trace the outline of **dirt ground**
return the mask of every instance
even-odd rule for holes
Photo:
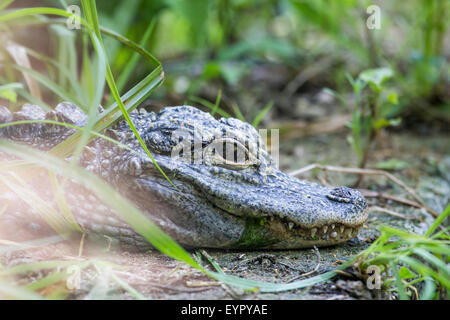
[[[82,256],[78,256],[79,243],[58,242],[48,245],[40,245],[24,250],[12,250],[7,246],[0,247],[0,261],[3,266],[10,266],[30,261],[53,260],[79,260],[94,259],[111,262],[124,268],[113,268],[113,273],[145,297],[151,299],[370,299],[389,298],[386,293],[368,289],[362,281],[342,275],[309,288],[277,293],[246,292],[222,285],[194,269],[154,251],[143,253],[120,252],[96,247],[89,243],[85,244]],[[335,247],[301,250],[275,251],[262,250],[254,251],[231,251],[205,250],[221,267],[227,273],[246,278],[282,283],[286,283],[328,271],[336,267],[341,260],[345,260],[367,248],[378,234],[377,227],[386,224],[422,234],[433,220],[432,216],[423,210],[375,198],[368,198],[369,204],[390,209],[406,217],[419,219],[405,219],[374,212],[370,213],[368,221],[358,236],[344,244]],[[434,211],[441,212],[450,201],[450,138],[443,134],[430,136],[408,133],[389,133],[389,139],[381,138],[368,166],[374,167],[377,162],[392,158],[406,162],[409,166],[393,173],[417,192]],[[280,168],[288,172],[313,163],[341,166],[354,167],[354,157],[343,133],[287,140],[284,144],[281,136]],[[94,268],[82,270],[80,288],[69,293],[68,299],[135,299],[130,290],[123,290],[116,281],[112,281],[110,272],[102,272]],[[351,185],[357,178],[353,175],[315,171],[306,173],[302,178],[332,185]],[[365,177],[361,187],[408,198],[403,189],[381,177]],[[45,274],[27,274],[26,281],[42,278]],[[203,258],[204,267],[211,268]]]

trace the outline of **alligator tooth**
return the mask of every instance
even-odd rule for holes
[[[330,234],[330,235],[332,238],[336,238],[337,236],[337,231],[336,233],[335,231]]]
[[[293,226],[294,228],[294,223],[293,222],[289,222],[288,224],[289,230],[292,230]]]
[[[348,230],[347,228],[345,232],[347,237],[350,237],[352,233],[352,229],[350,228],[348,228]]]
[[[311,237],[314,237],[317,231],[317,228],[312,228],[311,231]]]
[[[94,148],[87,146],[85,146],[84,149],[84,157],[85,155],[86,159],[88,159],[92,160],[92,159],[96,158],[96,152]]]
[[[111,150],[105,150],[104,153],[104,157],[107,158],[111,158],[113,154]]]
[[[325,240],[328,240],[329,238],[329,236],[328,235],[324,235],[321,237]]]
[[[270,216],[270,221],[274,221],[274,217],[272,216]]]
[[[343,233],[345,228],[343,227],[345,226],[341,226],[340,229],[340,233]]]
[[[142,173],[142,169],[139,161],[137,158],[133,158],[129,161],[128,166],[129,170],[130,168],[131,173],[135,175],[136,176],[141,174]]]
[[[335,224],[332,224],[331,227],[331,229],[334,229],[335,228]]]
[[[108,160],[103,160],[101,163],[102,167],[106,169],[109,167],[110,163],[110,161]]]
[[[323,229],[323,233],[325,234],[327,232],[328,228],[328,226],[324,226]]]

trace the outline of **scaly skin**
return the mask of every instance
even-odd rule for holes
[[[157,114],[143,111],[131,113],[132,120],[158,164],[176,186],[178,191],[163,177],[145,153],[125,121],[120,122],[111,128],[106,130],[105,134],[137,151],[138,155],[98,137],[85,148],[79,163],[101,177],[134,203],[144,213],[184,247],[241,248],[301,248],[333,245],[347,241],[358,234],[358,230],[367,219],[366,201],[358,191],[345,187],[331,189],[287,175],[276,168],[259,135],[251,125],[232,118],[216,120],[209,114],[188,106],[176,107],[167,107]],[[74,182],[69,182],[65,184],[67,202],[79,225],[91,236],[105,236],[128,248],[150,248],[149,244],[114,213],[107,203],[102,203],[82,186]],[[45,124],[28,124],[1,128],[0,137],[32,146],[46,151],[74,133],[73,129]],[[86,116],[78,107],[70,103],[60,103],[54,111],[45,113],[37,106],[25,105],[21,111],[11,114],[5,107],[0,107],[0,123],[24,120],[54,119],[81,126],[85,124]],[[36,211],[16,196],[14,191],[0,185],[0,201],[7,204],[7,212],[1,217],[9,223],[19,221],[38,230],[42,229],[43,223]],[[56,209],[48,178],[44,175],[32,182],[39,196]],[[231,158],[221,155],[224,143],[231,143]],[[0,159],[7,159],[7,155],[0,152]]]

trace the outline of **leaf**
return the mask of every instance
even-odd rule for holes
[[[390,103],[397,105],[398,103],[398,96],[396,92],[392,92],[388,94],[387,98]]]
[[[17,100],[17,93],[12,90],[5,89],[7,90],[0,90],[0,97],[1,97],[11,102],[14,102],[14,104]]]
[[[399,276],[403,279],[411,279],[417,277],[417,275],[409,270],[409,269],[403,266],[399,269]]]
[[[207,78],[205,79],[210,79],[218,77],[221,75],[221,67],[219,63],[215,62],[210,62],[206,64],[205,65],[203,69],[203,77]]]
[[[381,161],[376,164],[376,168],[378,169],[387,170],[400,170],[409,167],[409,165],[407,162],[396,159],[390,159],[386,161]]]
[[[364,71],[360,73],[359,78],[367,83],[369,83],[375,90],[380,91],[383,83],[393,76],[393,72],[392,69],[388,68],[379,68],[375,69],[369,69]]]
[[[244,74],[245,74],[247,70],[246,70],[245,66],[231,63],[221,63],[220,66],[220,72],[222,76],[228,84],[232,86],[237,85],[237,84]]]
[[[373,126],[375,130],[379,130],[379,129],[391,126],[396,126],[400,124],[402,120],[400,119],[402,118],[388,119],[384,118],[380,118],[376,120]]]
[[[432,225],[429,228],[425,234],[425,236],[430,236],[445,219],[447,219],[450,214],[450,205],[448,205],[445,209],[439,216],[440,217],[436,218]]]

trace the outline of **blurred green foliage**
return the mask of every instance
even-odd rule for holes
[[[100,25],[113,30],[140,44],[151,52],[163,62],[166,75],[165,85],[156,92],[156,98],[181,102],[189,96],[199,96],[213,100],[220,88],[225,96],[237,96],[249,87],[265,87],[265,83],[255,83],[249,75],[260,65],[274,65],[286,67],[289,72],[285,76],[285,84],[291,82],[293,77],[324,57],[332,59],[331,67],[324,67],[316,77],[321,79],[320,86],[329,87],[342,94],[353,90],[347,79],[347,73],[355,77],[365,70],[383,67],[391,69],[395,75],[389,84],[397,93],[395,106],[389,108],[387,118],[414,114],[426,120],[435,119],[450,121],[450,66],[448,62],[448,18],[450,2],[443,0],[413,0],[406,2],[379,0],[343,0],[339,1],[321,0],[138,0],[128,1],[111,0],[97,2]],[[121,92],[130,88],[152,70],[152,66],[141,62],[142,58],[114,40],[106,38],[104,44],[114,73],[119,74],[118,87]],[[82,47],[66,36],[61,36],[62,28],[53,28],[52,32],[60,35],[56,52],[61,58],[66,57],[67,71],[73,72],[75,58],[70,56],[75,50],[82,55]],[[370,30],[365,26],[369,15],[366,10],[371,5],[380,6],[381,26],[379,30]],[[234,99],[227,104],[228,111],[233,111],[232,104],[238,102],[245,117],[254,117],[272,98],[264,97],[256,110],[248,112],[252,107]],[[63,8],[69,4],[80,4],[79,0],[45,0],[46,5]],[[57,83],[66,89],[69,84],[59,73]],[[275,94],[273,110],[278,109],[280,102]]]

